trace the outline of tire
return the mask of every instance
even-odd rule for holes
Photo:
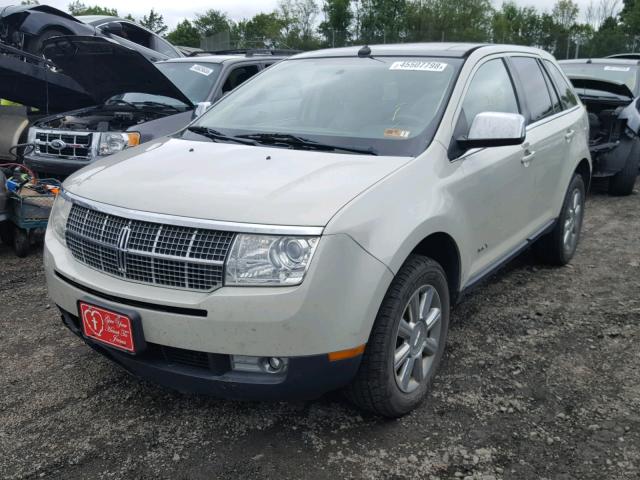
[[[29,253],[30,247],[30,238],[29,233],[25,230],[18,227],[15,227],[13,234],[13,246],[15,254],[19,257],[22,258],[26,257]]]
[[[567,190],[560,215],[552,231],[541,238],[534,245],[534,251],[542,262],[553,265],[562,266],[570,262],[576,251],[579,241],[584,216],[586,195],[584,178],[576,173],[573,177]],[[575,211],[578,205],[579,210]]]
[[[636,143],[631,151],[623,169],[611,178],[610,177],[608,191],[611,196],[629,196],[633,191],[640,164],[640,141],[636,140]]]
[[[43,45],[44,41],[50,38],[61,36],[68,35],[68,33],[64,31],[52,28],[53,29],[48,29],[43,32],[29,41],[26,50],[28,52],[38,56],[42,55],[43,51]]]
[[[423,401],[427,394],[444,352],[449,326],[450,296],[445,272],[439,264],[426,256],[411,255],[396,276],[385,296],[376,319],[356,377],[344,392],[350,400],[361,408],[386,417],[399,417],[413,410]],[[410,304],[417,297],[424,315],[415,315],[411,318],[422,317],[420,321],[413,323],[409,316]],[[399,368],[395,368],[395,356],[402,357],[401,351],[407,355],[407,360],[398,363]],[[432,300],[428,310],[426,306],[430,296]],[[400,329],[401,320],[405,320],[403,327],[412,327]],[[409,381],[407,377],[406,372],[410,373]],[[425,321],[425,317],[434,321]]]
[[[0,239],[2,243],[8,246],[13,246],[13,226],[7,221],[3,221],[5,222],[0,222]]]

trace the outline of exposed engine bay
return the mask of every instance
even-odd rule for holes
[[[98,132],[121,131],[125,131],[134,126],[143,123],[167,116],[167,111],[147,109],[128,110],[120,108],[96,107],[47,118],[37,124],[38,127],[60,130],[93,131]]]

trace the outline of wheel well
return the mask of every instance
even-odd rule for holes
[[[585,186],[586,191],[588,191],[590,186],[591,178],[591,168],[589,163],[587,159],[582,159],[576,169],[575,172],[581,175],[583,179]]]
[[[414,249],[411,253],[427,256],[439,263],[445,271],[450,292],[451,302],[455,304],[460,288],[460,257],[459,250],[455,241],[451,236],[442,232],[438,232],[430,235],[421,241]]]

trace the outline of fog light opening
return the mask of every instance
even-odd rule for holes
[[[240,372],[265,373],[270,374],[280,374],[287,370],[288,363],[288,359],[280,357],[257,357],[249,356],[231,355],[232,370]]]

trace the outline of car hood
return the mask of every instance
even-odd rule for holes
[[[623,83],[598,79],[582,76],[577,76],[568,75],[568,77],[576,89],[581,89],[596,90],[614,94],[620,96],[627,97],[631,100],[635,97],[627,85]]]
[[[84,88],[87,93],[99,104],[116,95],[128,93],[141,93],[164,96],[176,99],[193,108],[192,103],[183,92],[138,51],[126,47],[108,38],[87,36],[63,36],[52,38],[44,42],[44,56]]]
[[[388,157],[317,152],[217,143],[200,142],[164,138],[99,161],[81,170],[68,178],[64,185],[65,190],[86,199],[134,210],[202,219],[259,224],[298,226],[324,226],[340,208],[363,191],[412,159],[408,157]]]

